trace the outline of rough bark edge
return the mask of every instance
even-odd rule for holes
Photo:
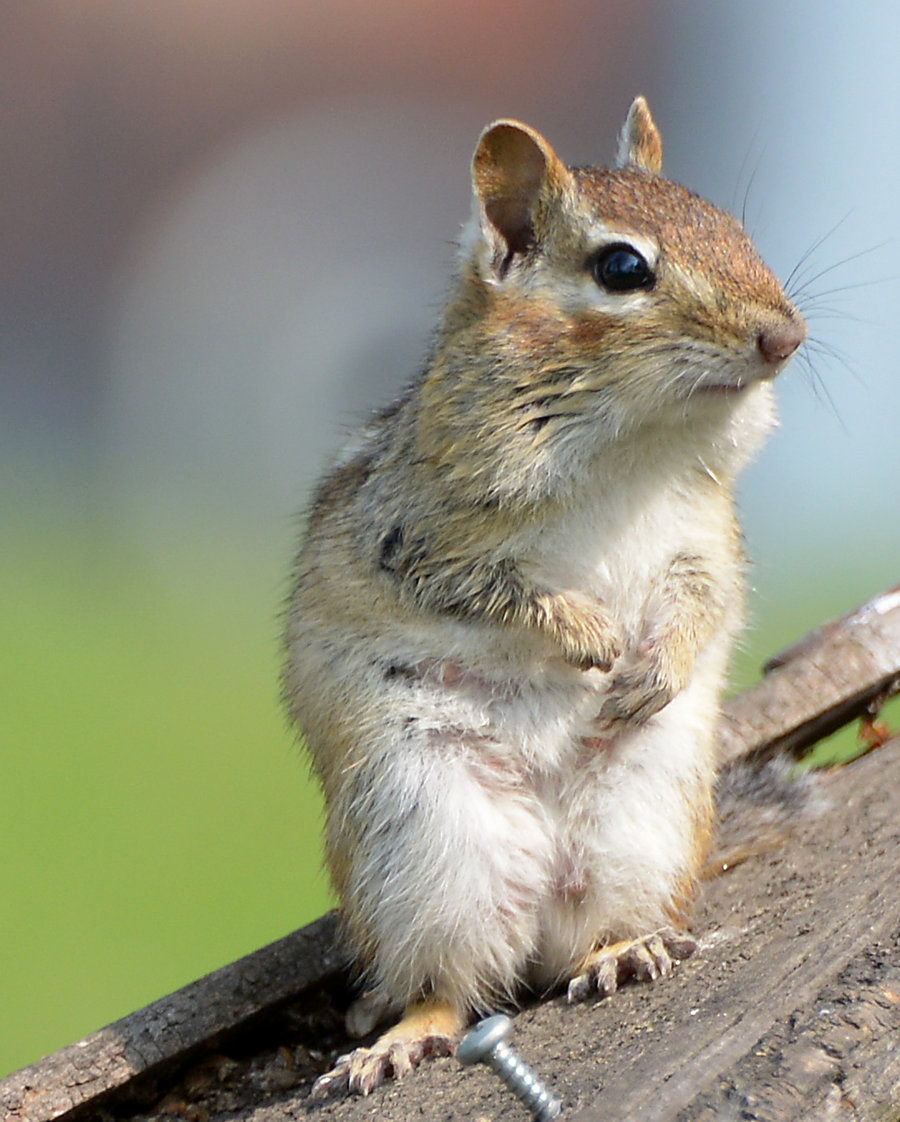
[[[658,1033],[651,1055],[612,1075],[591,1104],[570,1115],[571,1122],[600,1122],[619,1117],[642,1122],[711,1122],[725,1118],[787,1122],[845,1120],[852,1122],[882,1122],[895,1118],[900,1096],[900,962],[897,955],[900,936],[900,832],[887,789],[900,782],[900,738],[892,739],[877,752],[826,775],[824,782],[831,804],[819,822],[806,822],[803,838],[790,840],[792,853],[802,846],[818,849],[816,837],[821,828],[821,859],[828,863],[839,846],[829,847],[830,834],[843,826],[859,843],[852,865],[838,867],[827,890],[774,919],[767,903],[740,941],[744,950],[755,926],[765,934],[761,954],[738,955],[728,963],[727,976],[709,1000],[713,1007],[699,1023],[686,1024],[681,1000],[691,998],[689,981],[682,982],[685,993],[673,994],[671,1023]],[[713,947],[702,953],[707,971],[714,972],[727,960]],[[874,800],[891,806],[867,818]],[[871,966],[859,969],[868,956]]]
[[[50,1122],[61,1119],[133,1081],[175,1061],[183,1061],[212,1039],[340,972],[346,964],[338,937],[336,914],[331,914],[201,979],[7,1077],[0,1084],[0,1116],[25,1122]]]
[[[167,1064],[182,1061],[210,1041],[338,973],[344,964],[334,913],[229,965],[0,1081],[0,1107],[10,1118],[31,1122],[56,1122]],[[900,690],[900,584],[846,616],[826,624],[768,662],[762,681],[726,703],[720,728],[720,757],[723,763],[748,755],[796,754],[856,717],[870,712]]]
[[[746,755],[772,756],[785,753],[800,755],[821,739],[860,716],[872,715],[892,696],[900,692],[900,585],[896,585],[851,613],[823,625],[765,663],[763,679],[726,703],[719,728],[719,753],[722,764]]]

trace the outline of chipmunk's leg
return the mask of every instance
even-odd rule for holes
[[[313,1088],[313,1094],[325,1094],[332,1090],[344,1090],[367,1095],[387,1078],[401,1079],[427,1056],[446,1056],[454,1053],[460,1035],[465,1026],[465,1016],[448,1002],[432,999],[411,1005],[400,1022],[381,1036],[369,1047],[361,1047],[338,1058],[333,1068],[318,1079]]]
[[[698,946],[690,936],[670,928],[664,928],[647,935],[600,946],[589,954],[578,967],[568,986],[568,1002],[573,1003],[585,1000],[591,993],[596,992],[605,997],[612,995],[621,983],[632,978],[641,981],[652,981],[670,974],[676,962],[691,956]]]
[[[514,992],[525,973],[539,934],[539,905],[552,881],[552,827],[514,754],[493,731],[466,730],[470,692],[488,687],[449,684],[451,670],[445,669],[432,711],[419,715],[432,679],[422,676],[413,687],[418,708],[411,714],[392,715],[385,731],[403,750],[384,751],[377,737],[370,742],[367,756],[345,777],[350,795],[339,828],[355,842],[340,890],[348,937],[375,988],[374,995],[353,1007],[347,1026],[352,1033],[374,1028],[383,1015],[406,1009],[402,1020],[370,1046],[343,1056],[317,1086],[320,1093],[333,1088],[366,1094],[385,1079],[401,1077],[429,1055],[449,1055],[470,1009],[489,1008]],[[455,706],[461,720],[451,724]]]

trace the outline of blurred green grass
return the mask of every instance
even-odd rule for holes
[[[266,571],[261,564],[187,558],[182,585],[161,579],[159,571],[111,529],[73,526],[70,516],[47,528],[22,521],[6,528],[0,568],[5,640],[0,646],[0,741],[3,755],[0,806],[0,844],[5,857],[0,927],[0,1077],[310,920],[332,906],[320,861],[320,800],[282,715],[278,698],[278,588],[256,580]]]
[[[290,545],[246,545],[232,527],[202,536],[178,535],[156,556],[108,521],[75,504],[49,512],[40,506],[7,520],[0,570],[5,640],[0,646],[0,745],[0,844],[5,857],[0,929],[0,1077],[307,922],[332,906],[321,863],[320,798],[284,719],[278,699],[279,610]],[[846,574],[778,592],[752,598],[754,620],[735,663],[736,685],[750,684],[766,656],[867,595]],[[849,729],[820,748],[818,758],[855,751],[855,729]]]

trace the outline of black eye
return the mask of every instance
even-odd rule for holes
[[[651,288],[655,281],[655,276],[644,257],[628,244],[616,243],[603,248],[591,263],[592,275],[597,284],[609,292],[627,292]]]

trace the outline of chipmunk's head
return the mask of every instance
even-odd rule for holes
[[[565,167],[542,136],[519,121],[501,120],[486,128],[473,158],[475,212],[464,246],[464,276],[481,294],[477,302],[487,335],[504,341],[505,357],[520,348],[519,370],[531,370],[535,404],[521,415],[545,426],[555,417],[573,416],[576,400],[582,414],[594,411],[620,432],[650,420],[724,408],[750,396],[769,398],[768,386],[806,338],[806,325],[736,219],[661,176],[662,142],[645,100],[635,99],[622,130],[615,169]]]

